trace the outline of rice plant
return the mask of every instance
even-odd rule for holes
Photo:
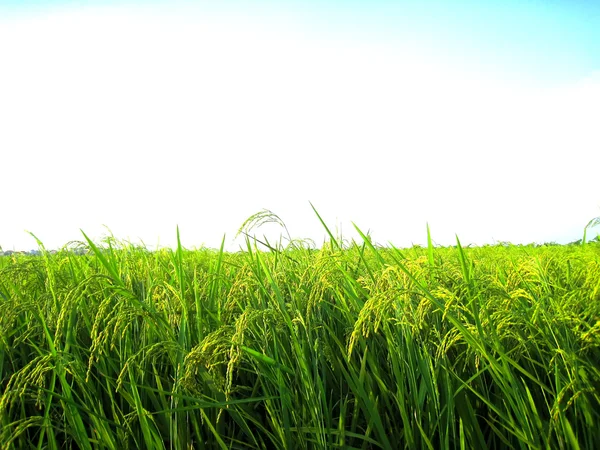
[[[280,218],[265,210],[247,220],[240,232],[246,237],[244,252],[231,253],[205,249],[190,251],[181,247],[151,252],[113,238],[96,244],[84,234],[77,253],[70,245],[52,255],[39,243],[41,255],[0,256],[0,448],[199,449],[460,448],[576,449],[599,448],[600,394],[600,243],[595,241],[569,246],[501,245],[470,248],[434,246],[428,229],[428,246],[404,249],[377,246],[357,227],[361,242],[346,242],[333,235],[317,213],[331,239],[319,249],[302,241],[293,241]],[[282,225],[287,237],[274,244],[250,234],[254,228],[270,221]]]

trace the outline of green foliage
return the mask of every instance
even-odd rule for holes
[[[356,228],[365,241],[342,246],[329,231],[332,243],[317,251],[292,241],[268,245],[270,252],[259,252],[250,230],[267,222],[281,223],[278,217],[265,210],[249,219],[242,229],[247,238],[247,251],[238,253],[181,248],[152,252],[111,239],[100,245],[85,237],[85,252],[61,251],[52,255],[43,249],[40,256],[21,255],[0,260],[0,448],[146,448],[150,449],[227,448],[523,448],[600,448],[600,365],[600,242],[566,246],[488,246],[481,248],[435,246],[427,228],[428,247],[404,249],[374,247],[369,237]]]
[[[587,239],[587,233],[588,229],[590,229],[600,225],[600,217],[596,217],[588,222],[588,223],[584,228],[584,232],[581,244],[585,244]],[[600,234],[595,237],[596,242],[600,240]]]

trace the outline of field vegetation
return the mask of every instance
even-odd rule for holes
[[[501,245],[467,248],[434,246],[428,233],[428,246],[403,249],[377,246],[360,231],[361,242],[344,242],[326,229],[331,239],[318,250],[300,241],[264,242],[268,250],[251,237],[251,226],[279,218],[265,213],[246,222],[244,251],[167,249],[154,252],[110,238],[96,244],[86,237],[79,246],[89,251],[81,255],[66,248],[51,255],[40,242],[41,255],[0,256],[0,448],[79,449],[215,449],[296,449],[445,448],[600,449],[600,242],[594,241],[569,246]]]

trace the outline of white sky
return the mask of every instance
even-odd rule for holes
[[[460,61],[450,62],[417,43],[399,45],[311,31],[306,25],[219,14],[154,14],[151,10],[107,9],[66,11],[0,21],[0,245],[6,250],[36,248],[35,240],[23,230],[33,231],[50,249],[81,238],[80,228],[95,239],[104,236],[106,224],[119,239],[142,240],[150,247],[174,245],[176,224],[180,226],[184,247],[217,246],[226,232],[228,249],[238,249],[233,235],[247,217],[265,207],[282,217],[294,238],[313,238],[320,246],[325,233],[309,205],[310,200],[332,228],[351,238],[351,220],[372,233],[375,241],[402,246],[425,242],[427,221],[436,243],[453,245],[455,232],[463,243],[572,241],[581,238],[584,225],[600,213],[600,187],[597,174],[600,163],[600,71],[562,83],[540,83],[479,73]]]

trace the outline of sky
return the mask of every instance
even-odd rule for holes
[[[293,239],[312,239],[318,248],[325,241],[325,231],[311,206],[311,202],[333,232],[348,240],[357,238],[353,222],[381,245],[407,246],[426,243],[427,223],[437,245],[469,244],[570,242],[581,238],[587,221],[600,215],[600,127],[600,1],[388,1],[374,0],[232,1],[0,1],[0,246],[5,250],[26,250],[38,248],[31,231],[50,249],[83,239],[81,230],[97,241],[109,235],[150,248],[175,246],[177,225],[185,248],[218,247],[225,235],[226,248],[235,252],[244,242],[235,234],[247,217],[266,208],[281,217]],[[274,224],[255,229],[256,235],[276,239],[283,230]]]

